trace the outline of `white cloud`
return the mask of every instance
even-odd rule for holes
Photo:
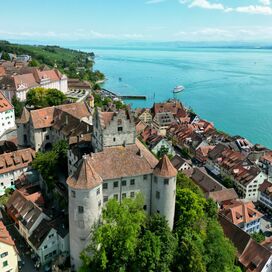
[[[250,5],[248,6],[241,6],[236,8],[235,11],[242,13],[256,14],[271,15],[272,15],[272,8],[268,6],[254,5]]]
[[[156,4],[161,3],[167,1],[165,0],[149,0],[144,3],[149,4]]]
[[[271,1],[269,0],[259,0],[259,1],[262,5],[269,6],[271,3]]]
[[[212,3],[206,0],[193,0],[189,5],[190,8],[195,7],[197,7],[205,9],[224,10],[224,8],[223,4],[219,3]]]

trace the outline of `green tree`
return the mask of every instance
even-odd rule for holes
[[[52,106],[63,104],[66,99],[66,96],[60,91],[56,89],[46,89],[42,87],[38,87],[30,90],[27,94],[26,104],[30,106],[33,106],[37,108]]]
[[[40,64],[36,59],[32,59],[31,62],[30,60],[28,65],[31,67],[39,67],[40,65]]]
[[[161,158],[165,155],[168,155],[169,149],[170,148],[168,148],[163,145],[162,145],[160,149],[159,149],[157,153],[157,157],[160,159]]]
[[[258,232],[253,233],[251,236],[257,243],[260,243],[265,240],[265,236],[263,232],[261,230],[260,232],[256,233]]]
[[[227,188],[234,188],[234,181],[229,177],[224,177],[222,180],[222,184]]]
[[[46,97],[47,105],[50,106],[60,105],[63,104],[66,99],[66,96],[60,91],[56,89],[48,89],[46,93]]]
[[[212,219],[213,220],[208,220],[207,231],[207,235],[204,244],[205,250],[205,254],[204,258],[206,263],[207,271],[212,272],[223,272],[234,271],[234,267],[235,257],[236,251],[234,247],[227,238],[225,238],[222,228],[216,220]]]
[[[1,60],[2,59],[8,61],[10,61],[11,60],[9,54],[8,53],[4,51],[5,52],[2,52]]]
[[[184,189],[188,189],[200,196],[203,196],[203,192],[201,191],[200,187],[195,184],[192,179],[191,179],[181,172],[179,172],[177,176],[177,188]]]
[[[19,100],[15,94],[14,96],[13,96],[11,101],[13,106],[14,106],[15,115],[18,119],[21,115],[24,107],[24,103],[20,101]]]
[[[82,252],[81,257],[84,265],[83,268],[93,271],[128,271],[132,261],[135,259],[135,253],[139,242],[138,237],[146,219],[146,215],[143,209],[143,198],[138,194],[135,200],[129,199],[125,199],[120,203],[113,199],[108,202],[106,207],[103,212],[102,220],[103,224],[93,229],[91,241],[87,248]]]

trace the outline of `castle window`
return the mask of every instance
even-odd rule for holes
[[[98,188],[96,192],[98,196],[100,193],[100,188]]]
[[[164,179],[164,185],[169,185],[169,179]]]
[[[160,212],[161,211],[157,210],[157,213],[160,214]]]
[[[84,207],[82,206],[78,206],[78,213],[80,214],[84,213]]]
[[[147,175],[144,175],[143,178],[145,180],[147,180]]]
[[[45,132],[46,130],[46,128],[42,128],[42,131]]]
[[[118,132],[122,132],[123,131],[123,127],[118,127]]]
[[[100,207],[102,203],[101,204],[101,199],[98,203],[99,208]]]
[[[135,192],[130,192],[130,197],[133,198],[135,197]]]
[[[154,180],[154,182],[157,183],[158,181],[158,179],[155,175]]]
[[[115,194],[114,197],[114,199],[118,200],[118,194]]]
[[[74,199],[76,196],[76,192],[75,191],[71,191],[71,195]]]
[[[122,180],[122,186],[126,186],[126,180]]]
[[[49,135],[46,135],[45,139],[46,137],[46,140],[49,140]]]
[[[126,198],[126,193],[122,193],[122,199]]]
[[[144,205],[143,208],[145,211],[147,209],[147,205]]]
[[[107,202],[108,200],[108,196],[104,196],[103,199],[104,202]]]
[[[122,119],[118,119],[117,124],[120,125],[122,124]]]
[[[159,199],[160,199],[160,192],[158,191],[156,191],[156,198]]]
[[[118,187],[118,181],[115,181],[114,184],[114,188]]]
[[[113,139],[113,142],[117,141],[116,140],[115,136]]]
[[[108,189],[108,183],[103,183],[103,189]]]
[[[135,179],[131,179],[130,181],[130,185],[135,185]]]

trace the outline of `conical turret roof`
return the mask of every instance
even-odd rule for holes
[[[68,185],[73,188],[78,189],[91,189],[96,187],[102,183],[103,181],[102,179],[96,172],[88,159],[90,157],[86,156],[83,156],[82,160],[76,172],[72,176],[68,177],[67,182]]]
[[[158,176],[167,178],[174,177],[177,175],[177,171],[176,169],[172,164],[167,155],[164,155],[157,165],[154,170],[154,174]]]
[[[26,108],[27,107],[24,107],[20,118],[15,122],[19,123],[24,124],[28,122],[30,117],[30,113],[29,112]]]

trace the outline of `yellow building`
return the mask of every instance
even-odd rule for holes
[[[18,256],[16,247],[14,242],[5,226],[1,220],[0,222],[0,271],[3,272],[17,272],[18,270]]]

